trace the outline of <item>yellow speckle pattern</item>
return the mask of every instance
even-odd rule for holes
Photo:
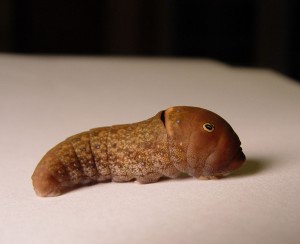
[[[185,173],[188,173],[189,169],[188,163],[186,157],[186,152],[188,147],[189,141],[189,135],[186,130],[181,128],[187,123],[185,118],[186,114],[185,110],[180,107],[176,107],[178,108],[173,108],[169,109],[166,115],[166,119],[169,126],[169,133],[168,142],[170,153],[170,159],[178,170]],[[178,120],[182,123],[177,123]],[[191,116],[186,116],[189,118]]]
[[[245,156],[242,151],[240,140],[229,124],[218,115],[210,111],[195,107],[177,106],[158,113],[152,118],[137,123],[97,128],[70,137],[53,148],[45,155],[37,166],[32,176],[34,188],[38,196],[57,196],[78,185],[82,185],[93,182],[112,180],[116,182],[125,182],[135,179],[141,183],[148,183],[155,182],[162,176],[175,178],[182,172],[195,177],[217,178],[225,175],[241,166],[245,160]],[[214,133],[208,133],[202,126],[209,123],[215,126]]]
[[[59,160],[66,170],[67,171],[70,178],[71,183],[76,184],[80,183],[82,179],[87,178],[85,174],[83,173],[82,166],[79,160],[78,159],[76,154],[72,145],[69,141],[66,140],[54,147],[51,151]]]
[[[111,127],[100,127],[102,128],[97,128],[89,130],[91,148],[94,158],[95,163],[98,173],[97,181],[105,181],[111,179],[111,175],[107,154],[107,139],[110,128]]]
[[[158,114],[147,120],[132,124],[120,125],[91,129],[90,131],[81,133],[68,138],[49,151],[42,159],[38,165],[32,177],[34,186],[38,195],[59,195],[71,187],[92,182],[112,180],[118,182],[128,181],[135,179],[141,183],[147,183],[156,182],[160,177],[165,176],[175,178],[181,173],[171,162],[166,129],[161,118],[161,111]],[[51,190],[47,191],[47,180],[51,186]],[[43,186],[39,190],[39,184]]]
[[[161,113],[158,113],[157,115],[150,119],[138,123],[112,126],[108,138],[108,160],[111,168],[112,178],[115,181],[127,181],[135,179],[142,183],[148,183],[157,181],[162,176],[175,177],[179,175],[179,172],[170,161],[166,130],[160,118]]]
[[[94,157],[92,153],[90,142],[90,135],[87,131],[82,133],[78,134],[71,137],[67,139],[72,145],[76,154],[77,158],[79,161],[81,165],[84,175],[90,179],[94,181],[96,181],[98,177],[98,174],[96,165],[94,161]]]

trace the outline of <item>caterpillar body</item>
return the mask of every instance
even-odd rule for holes
[[[215,113],[201,108],[181,106],[177,106],[161,111],[151,118],[137,123],[96,128],[70,137],[57,145],[45,154],[37,166],[32,176],[33,187],[38,196],[57,196],[81,185],[85,185],[89,183],[100,182],[111,180],[115,182],[125,182],[135,179],[141,183],[152,183],[157,181],[163,176],[174,178],[183,173],[201,179],[212,179],[219,178],[228,174],[242,165],[245,160],[245,156],[240,147],[241,143],[237,135],[226,121]]]

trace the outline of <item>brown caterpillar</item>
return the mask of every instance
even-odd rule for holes
[[[215,113],[201,108],[178,106],[160,112],[150,119],[136,123],[97,128],[72,136],[63,141],[47,152],[37,166],[32,176],[33,185],[37,196],[57,196],[75,187],[94,182],[98,182],[111,180],[117,182],[125,182],[135,179],[141,183],[150,183],[158,181],[163,176],[174,178],[183,172],[200,179],[215,179],[227,175],[242,165],[245,160],[245,156],[240,147],[241,143],[237,135],[226,121]]]

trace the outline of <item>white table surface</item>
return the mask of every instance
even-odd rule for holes
[[[300,85],[288,78],[270,70],[233,67],[213,60],[191,59],[127,58],[87,57],[24,56],[0,54],[0,243],[232,243],[300,243],[300,107]],[[159,111],[173,105],[187,105],[204,107],[217,113],[229,121],[239,136],[247,158],[247,164],[233,175],[222,180],[202,181],[191,178],[165,180],[152,184],[142,185],[135,183],[106,183],[82,188],[54,198],[41,198],[36,196],[32,188],[30,177],[36,165],[46,151],[70,135],[95,127],[139,121],[151,117]]]

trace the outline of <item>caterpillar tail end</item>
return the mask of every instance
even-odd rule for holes
[[[52,197],[57,196],[62,194],[61,188],[61,184],[53,177],[45,167],[37,167],[34,172],[31,178],[32,178],[32,182],[36,195],[42,197]]]

